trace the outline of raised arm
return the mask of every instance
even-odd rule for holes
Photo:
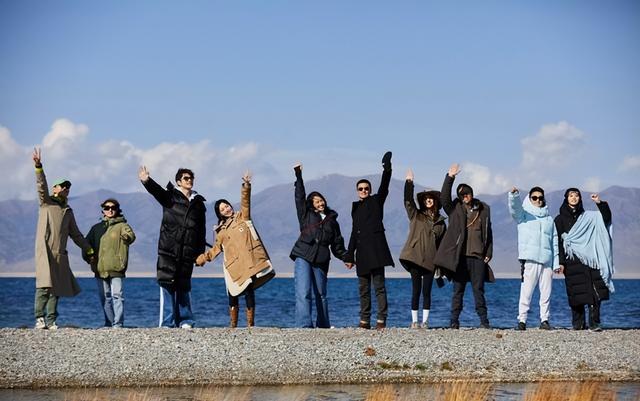
[[[34,163],[36,178],[36,185],[38,194],[39,202],[40,206],[51,202],[48,186],[45,174],[43,168],[41,160],[41,152],[40,148],[34,148],[32,156]]]
[[[149,172],[145,166],[141,166],[138,171],[138,175],[141,182],[149,194],[150,193],[164,208],[170,208],[173,203],[171,193],[167,190],[163,188],[153,180],[150,176]]]
[[[297,163],[294,167],[295,176],[296,176],[294,196],[297,214],[299,222],[302,224],[302,220],[306,211],[306,192],[302,176],[302,163]]]
[[[417,208],[414,199],[414,194],[413,171],[409,170],[406,177],[404,188],[404,203],[405,207],[409,220],[413,219],[417,213]]]
[[[517,188],[513,187],[511,191],[508,194],[508,203],[509,211],[513,219],[518,223],[524,221],[525,214],[519,192]]]
[[[241,212],[245,219],[250,220],[251,218],[250,212],[251,184],[251,173],[247,170],[242,178],[243,181],[241,189]]]
[[[377,193],[380,199],[381,203],[384,203],[389,192],[389,186],[391,178],[392,173],[392,169],[391,162],[392,152],[388,151],[384,155],[382,160],[383,170],[380,186]]]
[[[608,226],[612,223],[612,215],[611,210],[607,202],[600,199],[599,194],[591,194],[591,198],[596,204],[603,218],[605,225]]]

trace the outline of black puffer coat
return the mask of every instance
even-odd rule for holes
[[[564,266],[565,285],[570,306],[592,305],[600,301],[609,299],[609,291],[600,273],[599,269],[592,268],[584,264],[577,259],[567,258],[564,249],[562,234],[569,232],[579,217],[584,211],[581,196],[579,204],[573,209],[568,204],[566,199],[568,192],[565,195],[565,200],[560,208],[559,215],[554,219],[558,236],[559,252],[559,263]],[[611,211],[606,201],[601,201],[597,206],[607,227],[611,222],[612,218]]]
[[[302,177],[301,170],[296,169],[295,195],[294,195],[298,219],[300,226],[300,234],[291,252],[290,257],[293,260],[299,257],[316,266],[328,272],[330,260],[330,249],[336,258],[342,259],[346,253],[343,236],[341,234],[340,227],[337,220],[338,213],[327,207],[325,209],[325,219],[321,218],[320,214],[315,211],[312,203],[312,199],[307,199],[304,184]],[[311,198],[316,193],[312,193],[309,197]]]
[[[449,223],[445,234],[436,253],[434,264],[446,270],[444,273],[448,276],[455,276],[460,259],[463,255],[466,244],[466,232],[467,216],[464,203],[459,199],[452,200],[451,196],[454,179],[446,173],[441,192],[441,199],[442,206],[449,218]],[[483,253],[485,257],[492,258],[493,244],[492,226],[490,216],[490,209],[487,204],[474,198],[474,207],[478,208],[481,225],[481,232],[483,248]],[[492,270],[488,264],[485,264],[487,271],[485,276],[487,281],[494,282],[495,278]]]
[[[362,200],[353,202],[352,213],[353,225],[345,262],[355,262],[358,275],[367,275],[371,270],[388,266],[395,266],[386,238],[383,222],[384,204],[389,192],[389,184],[391,179],[392,169],[383,170],[381,182],[378,192]]]
[[[147,182],[143,184],[145,188],[160,204],[163,208],[163,214],[158,245],[157,280],[161,286],[182,291],[190,291],[193,267],[196,257],[205,252],[206,224],[206,214],[205,198],[200,195],[196,195],[190,200],[186,198],[182,192],[169,183],[165,189],[159,186],[153,179],[149,178]]]

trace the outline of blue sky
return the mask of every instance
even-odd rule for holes
[[[291,165],[301,159],[308,179],[334,173],[356,176],[379,172],[379,160],[386,149],[394,151],[394,177],[403,179],[407,168],[412,167],[419,183],[437,188],[452,161],[463,164],[461,179],[472,184],[478,193],[500,193],[514,186],[559,189],[575,185],[592,192],[616,185],[640,187],[640,3],[632,1],[442,2],[333,2],[218,2],[192,1],[186,2],[0,1],[0,168],[12,172],[0,199],[35,197],[29,150],[41,145],[48,175],[69,177],[79,193],[101,188],[124,192],[143,190],[137,180],[137,166],[144,163],[159,182],[166,183],[181,165],[195,169],[197,189],[210,199],[235,195],[244,168],[252,168],[256,189],[292,181]]]

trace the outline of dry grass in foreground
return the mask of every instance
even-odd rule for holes
[[[134,389],[127,390],[117,389],[74,390],[65,395],[65,401],[99,401],[103,400],[134,401],[166,401],[178,398],[183,400],[204,401],[246,401],[260,399],[264,388],[247,386],[209,386],[195,387],[169,388],[164,389],[158,388]],[[455,382],[432,385],[420,385],[388,384],[370,387],[361,387],[355,386],[340,393],[359,399],[363,394],[366,401],[430,400],[437,401],[490,401],[501,395],[501,390],[494,387],[501,384],[466,381]],[[522,395],[509,394],[511,399],[525,401],[616,401],[619,397],[611,382],[559,382],[543,381],[522,386]],[[269,389],[270,399],[289,401],[303,401],[313,398],[323,391],[322,386],[277,386]],[[640,393],[633,396],[622,396],[621,399],[640,399]],[[330,395],[325,399],[331,399]]]

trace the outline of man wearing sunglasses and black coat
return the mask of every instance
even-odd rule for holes
[[[388,195],[392,171],[391,164],[392,152],[386,152],[382,159],[383,171],[380,186],[376,194],[371,195],[371,183],[365,179],[358,180],[357,187],[359,200],[352,204],[352,214],[353,224],[348,249],[344,259],[346,266],[351,269],[355,263],[359,284],[360,306],[360,320],[359,327],[369,329],[371,313],[371,285],[372,281],[375,290],[377,303],[377,314],[376,329],[382,329],[386,328],[387,308],[387,301],[384,271],[385,266],[395,266],[387,242],[383,223],[384,203]]]

